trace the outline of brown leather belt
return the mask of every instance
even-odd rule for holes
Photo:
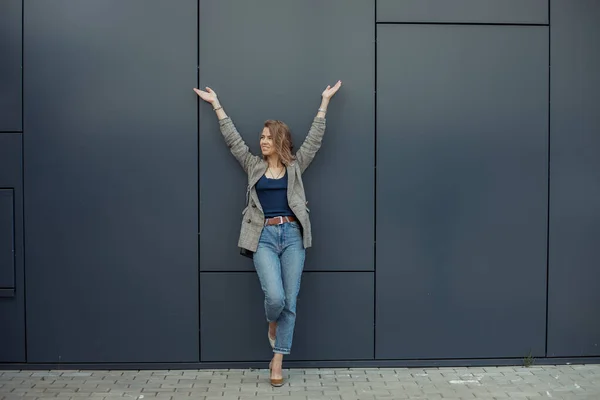
[[[268,225],[273,225],[282,224],[288,222],[293,222],[298,220],[295,217],[291,216],[277,216],[279,217],[266,218],[265,221],[265,226]]]

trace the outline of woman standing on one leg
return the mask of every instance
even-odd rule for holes
[[[305,256],[305,249],[312,245],[311,228],[302,178],[302,174],[310,164],[320,147],[325,130],[325,117],[330,100],[342,85],[340,80],[333,87],[329,86],[323,91],[321,105],[304,142],[294,156],[291,134],[286,124],[276,120],[266,120],[260,137],[261,157],[252,154],[221,105],[215,92],[209,88],[205,91],[193,89],[202,99],[211,104],[219,120],[220,129],[229,148],[248,176],[248,204],[244,211],[238,246],[254,253],[253,260],[265,298],[264,302],[266,317],[269,323],[268,338],[274,352],[270,365],[270,379],[273,386],[283,385],[282,370],[283,355],[290,354],[296,317],[296,298],[299,291]]]

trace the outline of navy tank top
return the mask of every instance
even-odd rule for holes
[[[287,171],[282,178],[276,179],[271,179],[263,175],[256,184],[256,189],[258,197],[266,218],[281,216],[294,216],[294,215],[288,204],[287,197],[288,176]]]

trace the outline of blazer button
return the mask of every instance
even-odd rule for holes
[[[256,208],[256,204],[252,204],[252,208]]]
[[[251,221],[251,219],[247,219],[247,221],[245,222],[250,223]]]

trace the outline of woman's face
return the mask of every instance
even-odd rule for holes
[[[263,156],[269,156],[275,154],[275,149],[272,137],[270,131],[268,127],[264,127],[260,137],[260,145]]]

